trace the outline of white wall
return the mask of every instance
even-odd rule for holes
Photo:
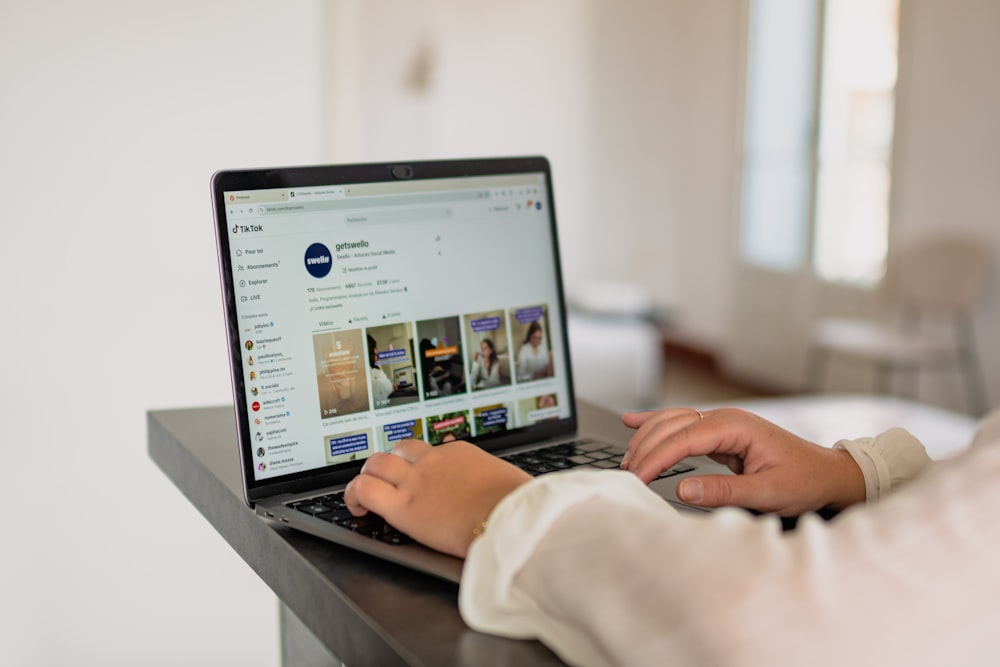
[[[256,0],[179,1],[155,4],[108,0],[101,2],[4,2],[0,2],[0,150],[2,350],[3,478],[0,491],[6,511],[0,565],[0,665],[277,664],[277,607],[272,594],[165,478],[146,456],[145,410],[230,402],[209,200],[209,175],[217,168],[317,161],[322,155],[323,2],[285,4]]]
[[[595,218],[595,233],[599,238],[593,271],[603,278],[632,281],[645,286],[687,335],[710,347],[720,343],[728,325],[728,305],[731,300],[733,272],[728,252],[733,244],[734,151],[739,133],[741,28],[739,4],[725,0],[644,0],[624,3],[594,2],[595,28],[591,45],[592,141],[596,148],[592,189],[583,194]]]
[[[332,57],[328,72],[332,130],[328,143],[328,157],[335,162],[546,154],[553,164],[556,199],[568,272],[580,276],[587,268],[580,263],[590,254],[592,215],[587,207],[592,159],[589,90],[591,83],[586,65],[592,27],[589,2],[562,0],[541,3],[525,0],[466,2],[459,0],[435,0],[419,3],[403,3],[390,0],[370,0],[363,3],[336,2],[328,25],[335,42],[329,45]],[[484,256],[489,254],[488,239],[484,239]]]

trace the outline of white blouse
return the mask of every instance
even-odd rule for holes
[[[972,448],[954,459],[929,466],[921,444],[897,428],[876,438],[838,443],[860,460],[871,502],[930,466],[904,490],[872,506],[851,508],[829,523],[811,515],[801,518],[795,531],[782,533],[779,520],[729,508],[702,516],[677,513],[630,473],[618,471],[578,471],[545,475],[519,488],[494,508],[486,532],[471,545],[460,589],[460,610],[473,629],[511,637],[539,639],[573,665],[997,665],[996,638],[1000,623],[1000,412],[981,428]]]
[[[518,381],[528,381],[534,379],[536,374],[543,375],[548,372],[549,364],[549,353],[547,347],[543,342],[537,349],[533,348],[530,343],[524,343],[519,351],[517,360],[518,364]]]
[[[470,372],[470,383],[476,388],[487,388],[499,386],[502,382],[500,371],[501,365],[499,360],[495,361],[488,370],[485,363],[481,358],[477,358],[473,363]]]
[[[370,370],[372,391],[374,404],[376,408],[384,407],[388,404],[390,395],[394,390],[394,386],[382,369],[378,368],[371,368]]]

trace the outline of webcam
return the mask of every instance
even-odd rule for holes
[[[394,165],[391,169],[392,176],[397,179],[411,179],[414,175],[414,171],[412,167],[407,165]]]

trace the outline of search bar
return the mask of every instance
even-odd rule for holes
[[[378,211],[351,213],[345,216],[345,223],[349,226],[364,226],[440,220],[449,220],[454,216],[451,207],[418,207],[420,208],[390,209]]]

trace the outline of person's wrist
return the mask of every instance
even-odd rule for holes
[[[866,500],[866,491],[864,475],[860,467],[848,451],[841,449],[829,449],[831,464],[828,477],[829,483],[828,501],[826,507],[836,510],[842,510],[855,504],[862,503]]]
[[[460,548],[461,556],[465,557],[471,544],[485,533],[489,525],[490,518],[497,506],[509,495],[519,487],[533,479],[530,475],[510,465],[511,476],[501,482],[490,492],[484,493],[477,508],[467,515],[472,519],[471,524],[465,529],[461,529],[460,539],[462,544]]]

